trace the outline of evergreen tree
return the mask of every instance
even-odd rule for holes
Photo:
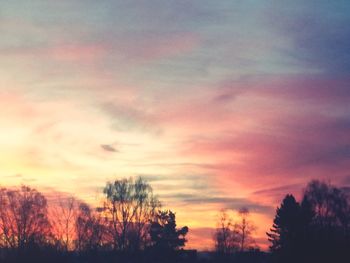
[[[295,199],[293,195],[286,195],[282,202],[280,207],[277,208],[273,226],[267,234],[269,240],[272,244],[270,247],[270,249],[273,254],[276,261],[281,262],[291,262],[295,261],[295,252],[298,246],[298,242],[300,241],[300,237],[298,234],[300,233],[299,228],[301,209],[300,205]]]
[[[349,249],[350,239],[350,207],[347,196],[344,191],[329,184],[314,180],[309,183],[306,188],[300,205],[292,195],[287,195],[282,202],[281,206],[277,208],[273,226],[268,234],[269,240],[272,244],[270,248],[275,262],[311,262],[326,263],[330,262],[345,263],[350,262],[350,253]]]
[[[156,221],[151,224],[150,233],[151,239],[153,243],[153,247],[159,249],[164,252],[169,251],[173,251],[184,246],[186,241],[185,237],[188,232],[188,228],[187,226],[177,229],[176,222],[175,213],[169,210],[165,211],[159,211],[156,217]]]

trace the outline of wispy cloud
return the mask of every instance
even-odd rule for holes
[[[106,144],[101,144],[103,145],[100,145],[102,149],[108,152],[119,152],[114,146]]]
[[[57,187],[59,191],[76,193],[82,198],[96,203],[96,198],[107,180],[140,175],[150,182],[165,204],[178,211],[179,224],[190,223],[196,229],[202,228],[204,239],[208,241],[211,237],[210,230],[215,227],[216,213],[221,208],[235,209],[245,205],[251,208],[259,226],[258,238],[263,238],[271,222],[273,210],[285,193],[299,194],[307,181],[314,178],[328,179],[345,188],[349,186],[350,132],[349,46],[349,4],[345,1],[295,1],[281,4],[275,1],[92,1],[28,1],[24,4],[13,0],[1,4],[0,43],[0,101],[1,105],[0,118],[0,164],[3,184],[32,183],[39,187]],[[194,230],[193,240],[200,240],[200,231]]]

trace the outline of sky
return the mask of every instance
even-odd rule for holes
[[[188,225],[190,229],[188,248],[213,249],[212,237],[220,209],[233,210],[248,206],[257,228],[255,235],[258,244],[267,248],[266,233],[271,226],[276,208],[285,194],[290,193],[300,196],[305,185],[312,179],[326,180],[341,187],[350,187],[350,1],[311,1],[195,0],[123,0],[115,1],[99,0],[26,1],[14,0],[0,2],[0,184],[4,186],[23,184],[30,185],[47,192],[56,191],[72,194],[91,203],[96,203],[106,182],[121,178],[142,176],[151,184],[164,206],[176,211],[178,225]]]

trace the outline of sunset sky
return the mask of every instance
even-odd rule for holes
[[[299,197],[306,183],[312,179],[324,179],[344,188],[350,184],[350,1],[309,1],[197,0],[123,0],[117,1],[75,0],[11,1],[0,2],[0,185],[5,186],[26,184],[47,192],[58,191],[72,194],[93,204],[99,201],[105,181],[134,176],[142,176],[151,184],[166,208],[176,211],[179,226],[188,225],[190,229],[188,248],[211,249],[213,231],[220,208],[235,209],[247,206],[257,227],[256,241],[266,247],[266,232],[270,228],[276,207],[286,193],[292,193]]]

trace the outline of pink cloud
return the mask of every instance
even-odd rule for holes
[[[200,42],[200,38],[196,34],[190,33],[175,33],[173,34],[163,35],[159,36],[150,34],[141,35],[135,37],[134,35],[131,37],[125,36],[118,40],[114,40],[113,49],[118,53],[125,57],[130,63],[159,60],[160,59],[175,57],[181,55],[186,54],[190,52],[194,49],[199,46]]]
[[[188,242],[186,245],[187,248],[190,248],[202,250],[206,251],[211,250],[215,247],[214,246],[213,236],[215,232],[215,228],[203,227],[198,227],[196,228],[190,228],[190,230],[188,234]]]
[[[186,141],[183,154],[199,160],[212,160],[210,165],[201,165],[201,169],[206,169],[216,174],[216,178],[224,185],[228,185],[232,182],[238,181],[247,188],[253,189],[265,185],[275,185],[278,179],[290,183],[299,183],[306,182],[313,177],[331,179],[337,182],[346,174],[349,167],[348,159],[350,155],[349,136],[349,130],[350,126],[348,121],[339,119],[337,126],[332,118],[309,116],[310,118],[294,116],[295,120],[278,118],[264,125],[273,129],[266,131],[249,131],[236,132],[233,136],[225,135],[220,138],[205,139]]]
[[[17,47],[10,47],[4,48],[0,50],[0,55],[8,57],[17,58],[35,57],[36,60],[39,60],[43,63],[50,62],[51,59],[56,61],[65,62],[76,62],[91,63],[103,58],[106,54],[108,50],[107,46],[102,45],[83,43],[68,44],[62,43],[64,44],[37,45],[32,45]]]
[[[87,44],[69,45],[63,44],[65,45],[59,45],[54,47],[47,50],[47,54],[53,57],[53,59],[57,60],[66,61],[78,61],[93,62],[93,61],[106,55],[107,51],[106,47],[105,47],[101,45],[91,45]]]
[[[187,53],[191,51],[199,45],[199,39],[196,35],[190,34],[184,34],[182,35],[172,35],[168,37],[158,38],[157,37],[149,41],[146,40],[145,46],[141,45],[141,56],[147,59],[157,59],[171,57]]]
[[[302,102],[308,101],[313,102],[318,102],[324,104],[336,103],[349,101],[350,93],[348,87],[349,77],[339,76],[330,76],[326,74],[310,74],[306,75],[300,74],[290,75],[262,75],[247,77],[233,81],[225,81],[220,86],[219,92],[216,98],[217,101],[226,102],[243,95],[258,96],[276,99],[283,99],[297,102],[298,100]]]
[[[26,122],[33,119],[34,117],[38,116],[38,112],[35,106],[26,99],[22,94],[10,92],[9,93],[5,92],[0,92],[0,101],[2,106],[2,110],[0,116],[2,116],[2,120],[9,120],[13,121]]]

